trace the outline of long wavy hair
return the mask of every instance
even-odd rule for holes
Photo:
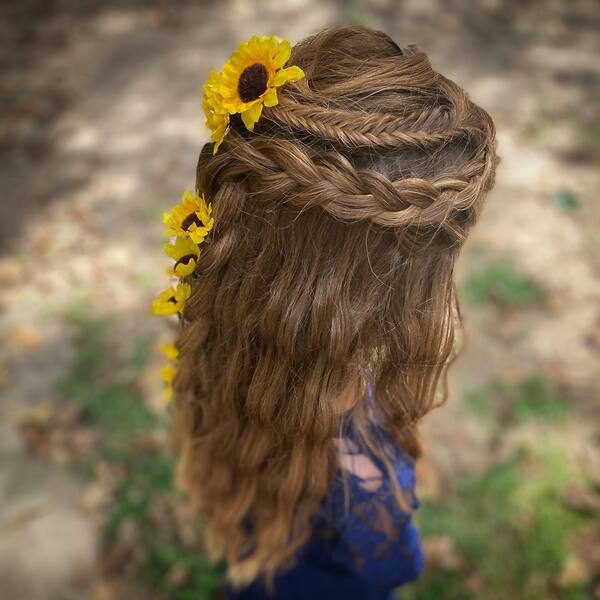
[[[359,26],[326,30],[295,45],[290,62],[304,69],[306,78],[280,89],[278,106],[266,109],[252,134],[236,119],[215,157],[210,143],[202,149],[197,170],[197,187],[213,204],[215,227],[205,246],[185,309],[179,338],[180,362],[175,384],[180,453],[178,480],[204,518],[208,550],[214,559],[225,559],[230,581],[240,586],[260,577],[271,578],[292,563],[295,552],[310,538],[310,519],[327,491],[338,466],[334,443],[343,419],[350,419],[366,443],[378,451],[366,425],[371,417],[363,392],[368,378],[376,389],[377,410],[388,433],[414,458],[420,453],[416,429],[421,417],[446,398],[445,375],[452,358],[456,326],[460,319],[453,277],[455,261],[494,181],[496,162],[494,121],[455,83],[433,70],[425,53],[413,46],[403,49],[384,33]],[[348,389],[355,390],[352,403],[344,407],[339,400]]]

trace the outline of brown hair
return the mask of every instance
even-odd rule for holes
[[[419,455],[416,424],[435,404],[436,389],[445,376],[452,354],[455,325],[460,320],[452,273],[458,253],[481,209],[485,192],[493,185],[496,162],[494,125],[489,115],[471,101],[458,85],[433,70],[425,54],[414,47],[402,50],[385,34],[361,26],[326,30],[294,46],[290,64],[301,66],[307,77],[280,89],[280,104],[266,110],[251,134],[236,119],[215,157],[210,143],[203,149],[198,164],[197,187],[214,205],[215,227],[205,247],[186,307],[178,345],[182,356],[175,384],[181,446],[179,480],[205,518],[208,547],[214,559],[226,558],[230,581],[242,585],[262,575],[269,579],[289,562],[310,535],[309,520],[325,494],[338,465],[333,441],[340,429],[339,397],[353,380],[362,388],[367,374],[376,388],[378,410],[389,432],[411,456]],[[365,400],[361,394],[347,412],[369,445]]]

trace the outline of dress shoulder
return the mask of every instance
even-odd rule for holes
[[[392,587],[412,580],[417,577],[423,566],[423,558],[418,531],[412,522],[412,514],[420,504],[415,491],[415,461],[389,438],[383,429],[374,424],[374,438],[380,446],[381,452],[375,453],[362,444],[351,426],[343,428],[343,435],[335,440],[338,453],[339,468],[326,500],[325,511],[328,520],[336,532],[339,540],[334,556],[338,562],[354,570],[368,583]],[[387,459],[382,461],[381,454]]]

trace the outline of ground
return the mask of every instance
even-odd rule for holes
[[[218,576],[196,552],[198,534],[186,519],[186,506],[170,487],[172,467],[155,348],[171,336],[164,322],[150,318],[148,304],[164,281],[160,216],[193,181],[197,154],[207,138],[199,105],[200,87],[211,67],[219,67],[239,41],[253,33],[275,33],[295,41],[326,25],[357,22],[384,29],[403,45],[415,42],[428,52],[434,67],[464,86],[496,120],[501,158],[496,187],[460,263],[458,277],[466,328],[465,347],[452,372],[448,402],[429,416],[424,423],[425,457],[418,467],[423,508],[420,519],[430,560],[426,575],[405,593],[412,598],[599,598],[600,544],[597,528],[600,478],[600,205],[597,200],[600,160],[598,31],[600,11],[596,2],[422,1],[319,2],[315,0],[194,2],[169,3],[25,0],[1,5],[0,156],[0,396],[0,596],[20,600],[84,598],[203,598],[218,586]]]

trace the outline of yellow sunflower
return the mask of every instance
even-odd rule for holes
[[[168,315],[175,314],[182,310],[185,302],[191,294],[191,288],[189,284],[179,282],[175,288],[172,286],[160,294],[158,298],[153,301],[152,308],[152,312],[156,315]]]
[[[169,212],[164,214],[163,220],[167,228],[165,231],[165,235],[188,236],[196,243],[201,243],[213,226],[212,210],[211,203],[207,204],[203,196],[199,195],[195,192],[186,190],[183,194],[180,203]]]
[[[171,400],[173,395],[173,385],[172,385],[176,372],[176,368],[173,364],[169,364],[160,370],[160,374],[161,378],[165,385],[164,388],[164,398],[167,402]]]
[[[169,361],[167,365],[160,369],[160,376],[164,384],[164,397],[167,402],[171,400],[173,395],[173,381],[176,373],[179,354],[177,347],[171,343],[166,343],[159,346],[162,353]]]
[[[164,244],[164,250],[167,255],[175,261],[174,266],[167,271],[172,276],[185,277],[191,275],[195,270],[201,251],[196,243],[188,237],[177,237],[172,245],[168,243]]]
[[[174,362],[178,360],[179,356],[179,352],[175,344],[171,343],[165,343],[160,345],[160,349],[161,353],[169,360]]]
[[[251,131],[261,115],[263,106],[270,107],[278,105],[277,88],[289,82],[298,81],[306,75],[298,66],[285,67],[291,53],[291,44],[286,40],[281,40],[276,36],[253,36],[247,41],[242,42],[220,73],[212,72],[205,84],[203,102],[207,119],[206,123],[212,133],[211,138],[215,143],[214,153],[225,135],[230,118],[225,113],[234,114],[239,112],[246,128]]]
[[[208,79],[204,85],[203,103],[202,104],[206,119],[205,124],[207,128],[211,131],[211,140],[214,142],[213,153],[215,155],[219,147],[229,126],[230,117],[228,112],[223,106],[221,97],[218,91],[221,85],[221,74],[212,69]]]

